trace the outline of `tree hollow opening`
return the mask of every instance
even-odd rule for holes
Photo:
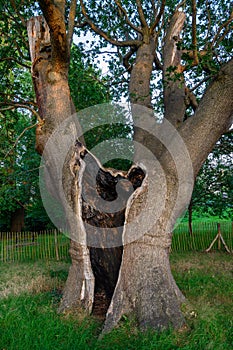
[[[98,160],[90,152],[86,151],[79,155],[84,165],[84,170],[82,173],[80,198],[82,210],[82,219],[86,233],[87,243],[90,253],[91,264],[95,279],[95,285],[93,309],[93,314],[100,317],[105,316],[114,292],[117,281],[123,253],[122,235],[125,221],[125,213],[128,200],[134,191],[141,186],[146,173],[138,165],[134,165],[126,172],[102,167]]]

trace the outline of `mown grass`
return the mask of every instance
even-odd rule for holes
[[[217,350],[233,349],[233,273],[232,256],[224,253],[190,253],[178,254],[172,253],[171,260],[173,273],[179,286],[190,303],[184,306],[184,312],[187,318],[187,326],[181,331],[168,330],[160,333],[149,330],[142,334],[132,320],[124,319],[119,326],[109,334],[98,340],[101,329],[100,321],[91,317],[84,317],[76,312],[64,314],[57,314],[57,308],[60,298],[61,291],[66,279],[69,264],[60,262],[49,262],[1,264],[0,295],[0,349],[11,350],[47,350],[108,349],[116,350],[120,349],[165,350],[177,349],[194,350],[206,350],[210,349]]]

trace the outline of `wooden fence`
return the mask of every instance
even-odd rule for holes
[[[221,223],[211,222],[193,222],[193,234],[190,236],[188,228],[188,223],[180,223],[175,229],[173,233],[172,246],[172,251],[176,252],[195,251],[203,251],[207,250],[216,237],[216,235],[220,233],[230,251],[233,252],[233,222],[227,221]],[[216,240],[212,247],[213,250],[220,249],[225,250],[225,248],[221,241],[219,235],[219,239]]]
[[[62,233],[55,230],[49,230],[51,231],[33,232],[8,232],[0,233],[0,261],[4,262],[9,261],[18,261],[37,260],[42,259],[47,260],[54,259],[58,260],[63,259],[67,259],[69,255],[69,238]]]
[[[50,231],[36,232],[0,233],[0,260],[1,262],[37,260],[41,259],[48,260],[53,259],[60,260],[69,258],[69,245],[70,241],[67,236],[55,230]],[[228,248],[232,253],[233,249],[233,222],[222,222],[219,227],[216,222],[197,223],[193,222],[193,235],[190,236],[187,223],[181,223],[175,228],[172,243],[172,252],[201,251],[205,251],[211,244],[216,237],[216,235],[220,232]],[[211,249],[225,249],[220,239],[217,238]]]

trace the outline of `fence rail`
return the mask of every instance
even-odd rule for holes
[[[49,230],[51,231],[31,232],[8,232],[0,233],[0,261],[4,262],[9,261],[19,261],[36,260],[43,259],[45,260],[54,259],[58,260],[66,258],[69,256],[69,238],[56,230]]]
[[[37,260],[42,259],[47,260],[54,259],[58,260],[63,259],[67,259],[69,256],[69,245],[70,241],[67,236],[56,230],[49,230],[51,231],[33,232],[19,232],[15,233],[9,232],[0,233],[0,260],[1,262]],[[231,253],[233,250],[233,223],[228,221],[226,222],[222,222],[219,227],[216,222],[211,222],[193,223],[193,235],[190,236],[187,223],[181,223],[174,229],[172,244],[172,252],[201,251],[205,251],[213,241],[217,234],[219,229],[224,240]],[[219,249],[221,241],[217,239],[211,249]],[[224,250],[224,245],[220,248]]]

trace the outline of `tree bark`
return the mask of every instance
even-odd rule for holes
[[[180,309],[180,304],[184,299],[174,282],[170,269],[169,258],[169,250],[170,242],[161,244],[161,239],[156,243],[144,240],[134,242],[124,248],[123,260],[116,288],[109,308],[107,314],[103,332],[108,332],[117,324],[123,315],[133,315],[136,319],[142,329],[150,327],[161,330],[170,326],[178,328],[184,323],[184,319]]]
[[[152,109],[151,101],[150,82],[153,66],[155,51],[155,43],[154,39],[151,35],[146,42],[144,42],[139,47],[136,54],[136,59],[131,71],[129,87],[130,99],[131,104],[137,104],[145,106]]]

